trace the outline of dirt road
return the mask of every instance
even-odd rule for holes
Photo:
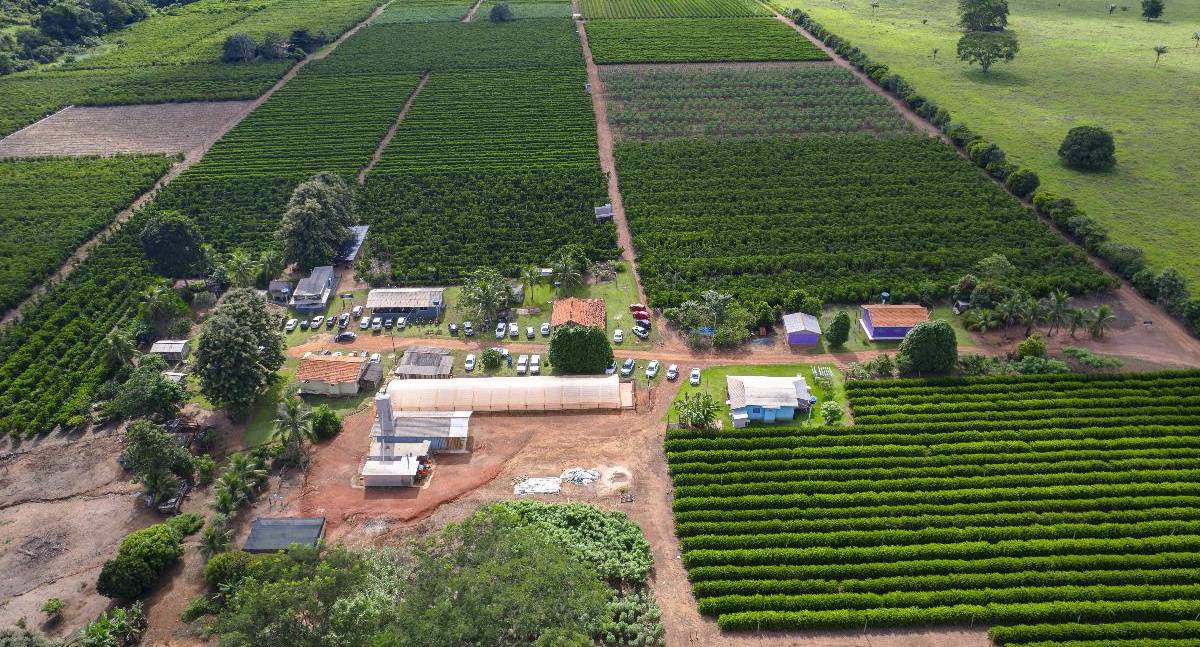
[[[388,146],[391,142],[414,102],[430,78],[430,72],[426,71],[419,82],[403,105],[394,123],[376,148],[371,160],[358,174],[357,180],[360,185],[364,184],[368,175],[379,162]]]

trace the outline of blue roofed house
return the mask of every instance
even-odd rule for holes
[[[794,420],[798,412],[806,412],[816,403],[803,376],[797,375],[793,377],[752,376],[727,376],[727,394],[734,427],[739,428],[744,427],[750,422],[760,422],[769,423]]]
[[[819,341],[821,333],[820,323],[817,317],[804,313],[791,313],[783,315],[783,322],[786,332],[788,345],[816,345]]]

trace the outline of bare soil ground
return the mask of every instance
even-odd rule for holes
[[[202,145],[215,134],[223,133],[226,124],[246,109],[251,101],[222,101],[98,107],[70,106],[0,141],[0,158],[15,157],[97,155],[105,156],[121,153],[183,153]]]
[[[51,597],[59,597],[67,603],[62,622],[47,630],[58,636],[77,629],[110,605],[108,599],[96,594],[93,587],[101,565],[112,555],[121,539],[130,531],[160,521],[158,516],[144,507],[136,497],[141,487],[129,481],[115,460],[121,449],[118,435],[102,432],[73,437],[55,436],[17,446],[6,445],[0,458],[0,574],[0,625],[9,625],[24,617],[34,627],[44,618],[39,608]]]

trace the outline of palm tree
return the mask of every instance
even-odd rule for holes
[[[1090,331],[1093,338],[1100,339],[1104,337],[1105,332],[1111,328],[1116,322],[1116,316],[1113,311],[1112,307],[1107,304],[1101,304],[1095,308],[1091,316]]]
[[[142,482],[145,489],[145,493],[155,505],[176,495],[180,490],[180,484],[177,478],[166,470],[147,473],[142,478]]]
[[[996,313],[1003,324],[1005,328],[1022,323],[1028,318],[1028,304],[1024,299],[1019,296],[1014,294],[996,305]]]
[[[263,283],[267,284],[281,274],[285,268],[282,254],[278,250],[270,249],[261,252],[258,259],[259,273]]]
[[[964,317],[964,323],[968,330],[972,330],[984,334],[999,327],[1001,323],[995,312],[988,308],[981,308],[969,310]]]
[[[1032,333],[1033,327],[1047,322],[1049,318],[1049,312],[1046,305],[1034,298],[1030,297],[1026,302],[1025,311],[1025,322],[1027,326],[1024,337],[1028,337]]]
[[[1049,333],[1053,333],[1063,326],[1067,319],[1070,308],[1070,296],[1064,292],[1055,290],[1047,298],[1044,304],[1047,321],[1050,325]]]
[[[1200,31],[1197,31],[1193,33],[1192,37],[1196,44],[1195,45],[1196,48],[1200,48]]]
[[[242,500],[235,489],[241,486],[234,484],[225,475],[217,483],[214,487],[212,500],[210,502],[210,508],[220,514],[232,514],[239,506]]]
[[[1165,55],[1169,50],[1168,46],[1164,45],[1158,45],[1153,48],[1156,54],[1155,66],[1157,65],[1162,55]]]
[[[532,292],[535,285],[539,283],[541,279],[541,275],[540,268],[533,264],[527,264],[521,271],[521,279],[524,285],[525,291],[525,298],[527,301],[533,298]]]
[[[226,274],[234,287],[251,287],[260,271],[258,266],[250,254],[239,248],[234,250],[226,256],[222,264]]]
[[[178,295],[169,287],[160,284],[143,292],[142,299],[146,316],[154,322],[168,322],[178,313]]]
[[[230,456],[227,463],[226,472],[223,477],[231,474],[245,481],[251,490],[255,489],[264,483],[267,478],[267,471],[264,465],[257,459],[244,452],[239,452]]]
[[[232,543],[233,533],[228,527],[228,515],[218,512],[211,518],[201,534],[199,548],[200,552],[206,561],[214,555],[228,550]]]
[[[553,277],[557,285],[556,287],[568,291],[582,284],[583,276],[579,270],[576,260],[570,255],[566,253],[561,253],[558,257],[552,264]]]
[[[272,438],[284,448],[284,455],[293,460],[302,453],[306,443],[311,443],[316,441],[310,409],[297,396],[289,396],[279,403]]]
[[[128,332],[120,329],[114,329],[105,339],[106,355],[110,366],[117,369],[127,366],[137,355],[137,350],[134,341]]]
[[[508,284],[504,277],[493,270],[478,270],[468,275],[465,279],[459,295],[459,304],[462,309],[476,314],[486,321],[493,321],[498,311],[507,305],[510,294]]]
[[[1083,308],[1071,308],[1067,314],[1067,322],[1069,326],[1069,334],[1073,340],[1076,336],[1076,332],[1080,329],[1088,329],[1090,326],[1090,312]]]

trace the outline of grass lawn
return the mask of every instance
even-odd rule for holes
[[[997,63],[987,75],[956,60],[956,2],[952,0],[889,0],[872,9],[872,0],[777,0],[782,7],[800,7],[830,29],[907,79],[921,93],[947,108],[953,117],[1002,147],[1012,161],[1037,171],[1044,188],[1075,199],[1086,211],[1109,227],[1112,239],[1140,245],[1154,264],[1177,267],[1194,286],[1200,284],[1200,259],[1193,252],[1200,244],[1200,229],[1195,226],[1195,206],[1200,203],[1200,156],[1200,130],[1196,126],[1196,108],[1200,95],[1200,50],[1191,36],[1200,29],[1200,2],[1167,2],[1163,20],[1151,22],[1140,19],[1140,3],[1128,2],[1129,10],[1108,14],[1107,3],[1093,0],[1010,0],[1009,27],[1020,37],[1020,52],[1012,63]],[[1074,172],[1060,164],[1056,151],[1068,130],[1075,125],[1100,125],[1114,134],[1119,165],[1109,173]],[[1156,65],[1153,48],[1161,43],[1171,49]]]
[[[894,351],[899,347],[900,341],[870,341],[858,320],[860,309],[854,306],[844,307],[830,306],[820,316],[822,330],[827,331],[838,312],[844,310],[851,314],[852,320],[849,339],[841,348],[830,348],[823,335],[817,345],[807,348],[796,347],[804,354],[815,355],[829,353],[858,352],[870,350]],[[932,308],[930,315],[931,320],[942,319],[950,323],[955,333],[959,347],[974,346],[975,342],[970,333],[962,325],[961,318],[953,314],[950,306],[945,305]],[[776,334],[785,334],[781,323],[776,328]]]
[[[726,377],[730,375],[753,375],[790,377],[799,374],[803,375],[810,389],[818,399],[817,409],[826,401],[837,401],[845,410],[846,400],[842,375],[835,365],[827,364],[792,364],[790,365],[737,365],[710,367],[702,370],[700,386],[692,386],[688,383],[686,370],[681,367],[683,383],[676,398],[678,399],[689,393],[708,393],[720,406],[720,419],[724,428],[732,428],[731,414],[726,402]],[[826,366],[832,370],[834,379],[832,393],[828,393],[817,387],[812,372],[815,366]],[[816,409],[812,418],[807,424],[814,426],[824,426],[824,422]],[[668,420],[674,420],[678,413],[673,405],[667,415]],[[802,417],[797,420],[778,424],[801,424],[806,423]],[[751,423],[755,426],[762,423]]]

